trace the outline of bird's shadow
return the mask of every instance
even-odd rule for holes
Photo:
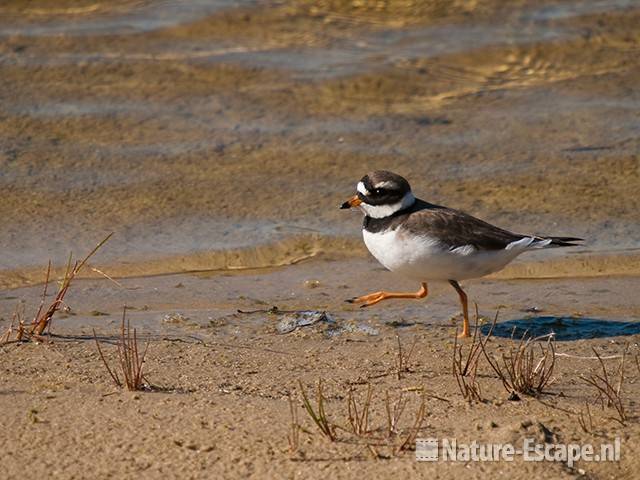
[[[533,338],[540,337],[553,333],[556,340],[561,341],[567,341],[635,335],[640,333],[640,322],[617,321],[593,318],[546,316],[539,316],[509,320],[498,323],[494,327],[492,335],[498,337],[519,339],[524,336]],[[481,332],[486,336],[491,329],[491,323],[481,326]]]

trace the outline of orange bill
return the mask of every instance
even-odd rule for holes
[[[347,209],[359,206],[362,202],[357,195],[352,197],[341,205],[340,209]]]

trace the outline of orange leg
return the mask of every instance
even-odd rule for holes
[[[398,293],[381,291],[359,297],[355,297],[346,301],[349,303],[362,303],[361,308],[370,306],[378,303],[384,300],[391,299],[418,299],[425,298],[428,294],[427,283],[421,283],[421,287],[416,293]]]
[[[463,327],[462,332],[457,336],[460,338],[466,338],[470,337],[470,329],[468,315],[468,301],[467,296],[460,286],[457,281],[453,280],[449,280],[449,282],[454,288],[457,292],[459,296],[462,307],[463,313]]]

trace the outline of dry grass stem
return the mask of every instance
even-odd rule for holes
[[[528,339],[525,333],[517,343],[512,337],[509,352],[501,356],[502,363],[487,352],[486,344],[495,326],[497,319],[497,315],[485,340],[480,343],[481,349],[489,364],[500,379],[508,393],[516,392],[533,396],[541,394],[551,382],[556,360],[555,349],[555,342],[553,334]],[[539,348],[541,353],[540,357],[535,357],[536,344]],[[545,338],[547,339],[545,346],[537,342]]]
[[[10,325],[0,339],[0,345],[1,345],[10,341],[14,330],[14,326],[17,322],[17,330],[15,338],[16,341],[20,341],[23,336],[25,331],[24,324],[24,302],[18,302],[12,316]]]
[[[389,458],[378,452],[378,450],[371,444],[369,443],[366,445],[368,450],[372,456],[375,460],[384,459]]]
[[[565,353],[561,353],[557,352],[555,354],[556,357],[563,357],[584,360],[598,360],[598,357],[594,356],[584,356]],[[623,358],[622,357],[622,355],[611,355],[607,356],[601,356],[600,358],[604,360],[615,359]]]
[[[336,441],[335,428],[329,421],[326,415],[324,404],[325,400],[322,389],[322,379],[318,380],[317,393],[317,413],[314,409],[309,400],[301,381],[298,381],[303,403],[306,411],[323,435],[332,441]]]
[[[417,338],[415,338],[409,350],[405,355],[403,351],[402,344],[399,335],[396,335],[397,342],[398,348],[396,358],[396,371],[398,380],[402,380],[402,374],[410,372],[409,367],[410,360],[414,350],[417,343]]]
[[[99,269],[94,267],[91,267],[91,271],[92,271],[101,275],[105,278],[110,281],[117,286],[122,289],[125,289],[124,285],[123,285],[107,274]]]
[[[113,233],[111,233],[95,246],[92,251],[80,261],[73,262],[72,254],[70,254],[64,276],[54,300],[44,312],[43,310],[45,299],[51,268],[51,262],[49,262],[46,277],[44,290],[40,307],[33,321],[29,334],[32,335],[41,335],[50,325],[54,315],[63,305],[64,298],[74,279],[91,257],[109,240]]]
[[[304,408],[324,437],[332,441],[361,446],[375,459],[388,459],[414,447],[416,439],[426,419],[426,403],[427,395],[424,388],[420,388],[419,402],[410,425],[400,426],[401,419],[409,403],[408,395],[402,390],[398,390],[395,400],[390,390],[385,393],[384,401],[374,395],[374,388],[372,384],[367,384],[366,392],[362,391],[358,400],[357,393],[353,388],[348,391],[346,396],[347,424],[342,426],[330,422],[326,414],[322,380],[318,380],[316,398],[312,403],[299,379],[299,387]],[[309,433],[299,422],[290,397],[291,426],[288,438],[290,452],[297,451],[298,440],[297,435],[300,430]],[[387,416],[383,424],[377,424],[376,419],[383,419],[377,413],[382,411],[383,407]],[[337,429],[344,433],[338,438],[336,434]]]
[[[32,324],[32,333],[35,326],[37,326],[43,309],[46,301],[46,297],[50,278],[51,268],[51,261],[49,260],[44,282],[40,305],[34,317]],[[50,327],[51,323],[51,316],[46,326]],[[51,306],[47,309],[50,310]]]
[[[117,348],[119,364],[124,380],[124,385],[131,391],[143,390],[149,388],[145,381],[143,370],[144,362],[149,344],[149,342],[146,343],[144,350],[140,355],[138,345],[137,332],[135,328],[131,332],[130,322],[126,318],[126,305],[123,309],[120,337],[117,344]],[[99,353],[104,365],[114,382],[118,387],[122,387],[123,383],[120,379],[116,370],[110,367],[103,353],[94,330],[94,337]]]
[[[389,393],[387,390],[385,397],[385,406],[387,417],[387,436],[391,438],[399,433],[399,422],[407,403],[403,390],[401,391],[397,400],[391,404]]]
[[[479,361],[479,357],[482,350],[482,340],[479,339],[479,333],[478,324],[479,318],[478,309],[476,303],[476,311],[474,333],[471,344],[466,355],[463,354],[463,345],[458,345],[458,330],[455,331],[452,364],[452,372],[463,398],[468,401],[482,401],[480,387],[477,381],[477,372]]]
[[[414,446],[416,438],[424,422],[426,415],[426,397],[424,392],[421,397],[421,402],[419,407],[416,413],[415,420],[413,426],[409,430],[404,440],[395,450],[394,455],[404,450],[407,450]]]
[[[369,413],[373,391],[372,385],[369,383],[367,386],[367,393],[362,407],[359,410],[354,394],[353,389],[350,389],[347,398],[347,404],[348,420],[352,431],[355,435],[360,436],[365,435],[369,433]]]
[[[585,401],[586,415],[585,419],[585,412],[581,410],[578,416],[578,422],[582,430],[586,433],[591,433],[594,428],[593,420],[589,404]]]
[[[291,420],[290,431],[287,437],[288,441],[289,449],[290,453],[294,453],[299,450],[300,440],[300,426],[298,420],[298,415],[297,408],[295,404],[291,395],[289,395],[288,398],[290,410]]]
[[[628,417],[624,406],[623,395],[624,372],[626,356],[628,346],[625,346],[621,360],[615,373],[611,376],[606,368],[605,363],[596,350],[592,347],[594,353],[598,359],[602,370],[602,374],[595,373],[588,376],[581,375],[580,378],[588,384],[596,388],[602,407],[613,407],[617,413],[617,417],[610,417],[624,425]],[[617,383],[613,378],[617,377]]]
[[[80,261],[73,262],[72,254],[69,256],[64,276],[61,282],[57,293],[53,301],[45,308],[52,267],[51,261],[48,262],[40,304],[28,330],[25,328],[24,317],[24,308],[20,313],[17,309],[12,319],[12,323],[0,339],[0,344],[5,343],[9,341],[14,330],[14,325],[17,319],[17,327],[15,335],[15,341],[21,341],[30,339],[34,337],[38,338],[47,330],[50,332],[52,321],[55,313],[65,306],[64,301],[65,296],[71,285],[71,283],[87,262],[109,239],[113,234],[111,233],[99,243],[94,248],[91,252]]]

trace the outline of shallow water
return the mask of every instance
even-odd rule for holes
[[[196,21],[204,17],[235,6],[256,4],[254,1],[222,0],[191,0],[187,3],[177,1],[137,2],[110,2],[102,4],[98,2],[91,4],[64,7],[64,1],[56,4],[34,7],[25,2],[23,7],[18,1],[4,7],[4,21],[0,29],[0,35],[7,36],[23,35],[28,36],[57,36],[131,35],[175,26]]]
[[[288,264],[322,252],[362,256],[358,217],[336,209],[367,170],[384,167],[407,175],[421,198],[459,208],[517,231],[586,237],[588,248],[566,257],[577,259],[558,270],[564,275],[606,274],[592,256],[632,254],[640,247],[640,176],[639,143],[640,7],[634,1],[523,2],[507,6],[501,2],[422,2],[411,7],[396,2],[183,2],[45,3],[37,7],[17,1],[0,7],[1,116],[0,181],[4,199],[0,207],[0,286],[11,287],[35,281],[48,258],[62,265],[70,249],[81,255],[112,230],[116,236],[95,258],[120,276]],[[552,252],[552,260],[568,252]]]
[[[545,316],[521,319],[515,319],[497,324],[492,333],[494,336],[512,338],[518,341],[523,339],[542,337],[546,340],[550,334],[558,341],[567,341],[636,335],[640,332],[640,324],[636,322],[628,322],[589,318],[580,318]],[[491,329],[491,325],[487,325],[482,328],[482,332],[487,335]]]
[[[72,310],[55,316],[52,332],[60,335],[83,336],[90,341],[94,327],[99,334],[110,335],[117,331],[122,317],[123,305],[127,305],[127,318],[145,335],[203,339],[232,339],[239,341],[259,335],[315,336],[329,342],[336,337],[370,341],[399,334],[408,328],[441,331],[451,342],[456,328],[460,326],[460,307],[457,294],[448,284],[435,282],[429,285],[430,295],[424,300],[390,301],[368,308],[361,308],[344,300],[383,288],[404,291],[415,289],[416,284],[379,268],[372,259],[317,260],[286,268],[264,269],[240,273],[163,275],[121,279],[116,283],[103,279],[77,280],[64,301]],[[487,319],[481,330],[485,334],[497,313],[498,319],[495,336],[511,338],[515,326],[517,339],[526,331],[530,335],[545,335],[553,331],[562,342],[590,338],[627,337],[638,333],[640,304],[633,294],[638,288],[638,276],[620,276],[615,278],[564,278],[541,280],[497,280],[484,279],[465,285],[470,301],[478,304],[480,317]],[[24,315],[28,323],[36,312],[42,292],[42,285],[19,288],[0,294],[0,333],[8,329],[18,301],[24,301]],[[52,301],[55,288],[51,284],[48,302]]]

